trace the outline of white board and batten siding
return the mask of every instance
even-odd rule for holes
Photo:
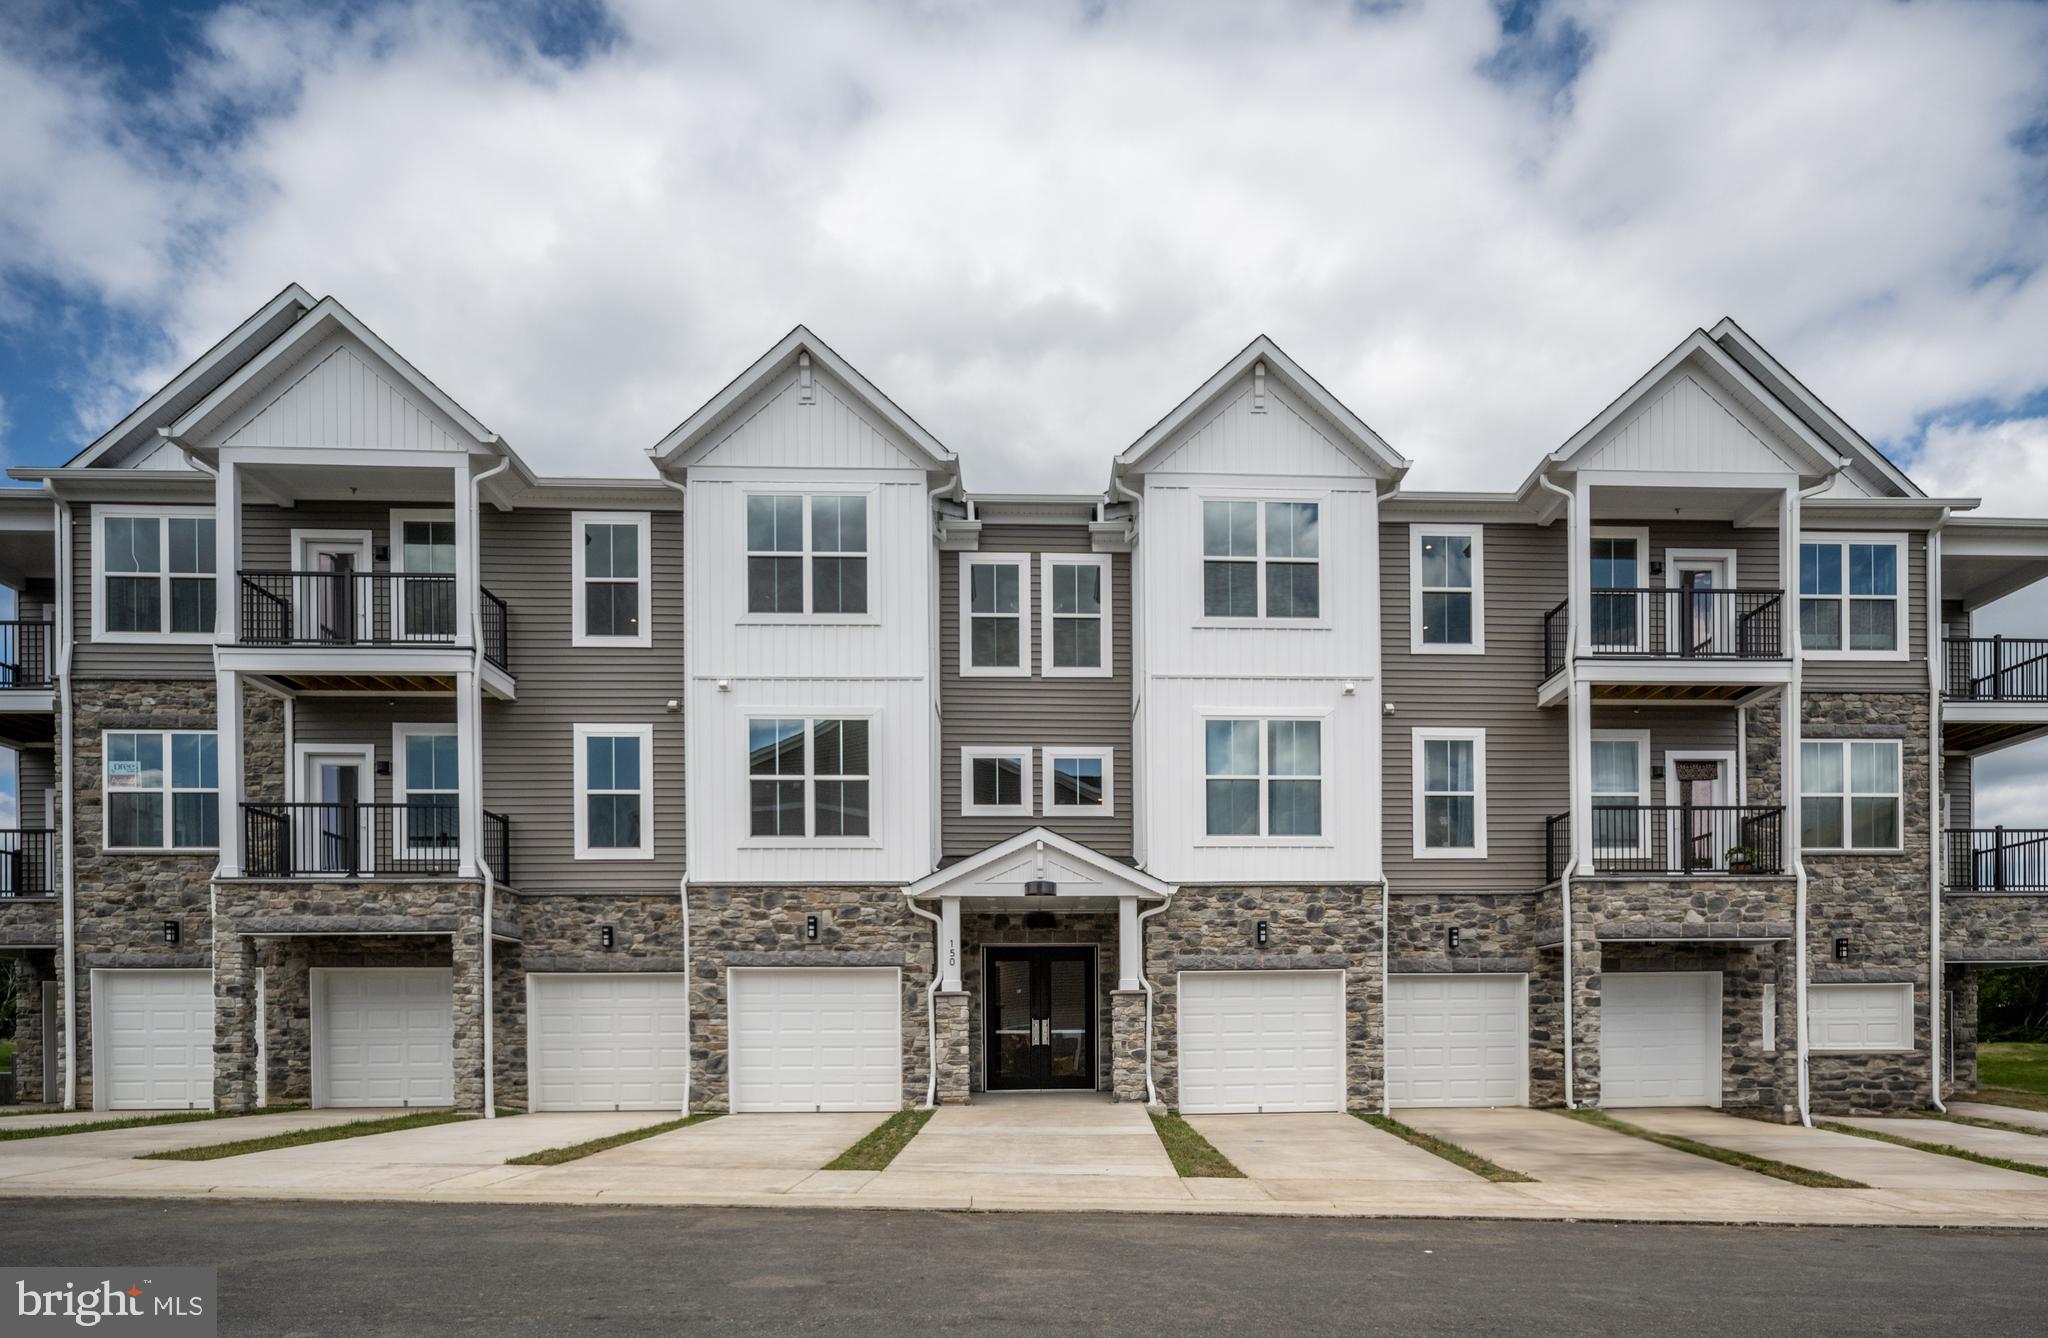
[[[1380,744],[1378,533],[1377,481],[1323,416],[1269,375],[1266,412],[1253,413],[1251,379],[1247,374],[1145,467],[1144,533],[1137,560],[1145,675],[1140,723],[1149,773],[1141,794],[1147,867],[1171,881],[1351,882],[1377,877],[1380,864],[1380,824],[1345,817],[1379,812]],[[1214,842],[1205,837],[1204,720],[1210,716],[1322,718],[1323,838],[1293,842]],[[1320,504],[1320,617],[1313,620],[1262,619],[1252,625],[1208,625],[1203,612],[1203,502],[1227,498],[1311,501]]]
[[[729,418],[725,434],[689,467],[686,500],[688,845],[692,880],[703,882],[907,882],[929,872],[933,855],[933,598],[935,552],[923,460],[849,390],[821,370],[814,370],[815,403],[800,404],[793,372],[774,379]],[[768,620],[748,614],[746,572],[746,498],[761,491],[867,495],[869,616],[856,621]],[[747,752],[748,718],[870,716],[872,837],[864,841],[771,843],[751,842]]]
[[[399,380],[378,356],[348,334],[334,332],[259,392],[209,437],[225,447],[301,447],[450,453],[466,449],[468,433]]]
[[[1690,363],[1674,370],[1622,419],[1609,427],[1575,462],[1579,471],[1776,474],[1796,475],[1801,468],[1799,456],[1770,423],[1741,406],[1732,394]]]

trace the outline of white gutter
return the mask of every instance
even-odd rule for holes
[[[1927,535],[1927,622],[1929,679],[1930,851],[1930,969],[1929,984],[1931,1101],[1936,1111],[1945,1113],[1942,1076],[1942,1005],[1945,997],[1942,910],[1942,871],[1945,832],[1942,822],[1943,757],[1941,748],[1942,658],[1944,623],[1940,569],[1941,532],[1951,513],[1946,507]]]
[[[510,468],[513,459],[507,454],[493,467],[470,478],[469,534],[465,537],[471,550],[470,569],[476,588],[471,597],[473,650],[472,690],[477,694],[474,736],[468,749],[474,761],[473,786],[478,811],[474,828],[480,843],[484,840],[483,708],[484,635],[482,614],[481,549],[481,484]],[[495,1119],[494,1025],[495,999],[494,960],[494,925],[495,877],[480,849],[475,860],[483,879],[481,987],[483,1090],[484,1118]]]
[[[1378,881],[1382,895],[1381,970],[1380,974],[1381,996],[1382,1052],[1380,1115],[1391,1118],[1391,1106],[1388,1079],[1389,1070],[1387,1032],[1387,1009],[1390,986],[1390,935],[1389,922],[1390,900],[1390,881],[1383,872]]]
[[[683,971],[685,994],[685,1057],[682,1101],[679,1114],[686,1117],[691,1113],[691,1091],[692,1065],[689,1055],[692,1039],[689,999],[692,983],[690,953],[690,921],[688,901],[689,880],[686,872],[679,880],[679,900],[682,918],[683,956]]]
[[[1571,883],[1576,868],[1577,836],[1574,832],[1571,847],[1560,876],[1561,940],[1561,970],[1563,986],[1563,1096],[1566,1109],[1575,1109],[1575,984],[1573,974],[1573,941]],[[1570,594],[1568,590],[1568,612],[1565,666],[1567,712],[1574,699],[1575,657],[1571,619]],[[1539,485],[1563,498],[1568,540],[1572,540],[1570,521],[1573,493],[1556,484],[1539,470],[1534,476]],[[1570,743],[1568,733],[1568,813],[1576,808],[1578,748]],[[1568,554],[1568,569],[1576,560],[1575,555]]]
[[[926,1097],[921,1109],[930,1109],[936,1106],[936,1084],[937,1068],[935,999],[942,980],[943,922],[939,916],[919,906],[907,887],[904,891],[906,903],[912,913],[931,921],[934,926],[933,935],[934,955],[931,982],[927,990],[928,1058],[928,1080]]]
[[[1781,841],[1790,841],[1795,879],[1795,1021],[1798,1114],[1802,1126],[1811,1128],[1810,1095],[1810,1053],[1808,991],[1808,873],[1804,862],[1803,839],[1798,817],[1801,791],[1801,743],[1803,732],[1803,655],[1796,616],[1785,620],[1791,636],[1790,680],[1781,716],[1781,742],[1785,750],[1782,765],[1785,792],[1781,797]],[[1829,487],[1847,464],[1843,461],[1820,482],[1795,494],[1788,520],[1794,532],[1783,546],[1796,562],[1803,523],[1803,501]],[[1788,592],[1794,591],[1795,572],[1783,571],[1780,578]]]
[[[73,637],[71,556],[73,516],[70,502],[58,495],[51,481],[45,480],[43,486],[56,506],[58,518],[55,535],[56,581],[56,658],[62,782],[61,855],[61,935],[62,943],[61,986],[64,1002],[63,1033],[65,1079],[62,1106],[66,1111],[77,1109],[77,1088],[75,880],[73,842],[74,770],[74,734],[70,664]]]
[[[1153,1069],[1154,1035],[1154,1006],[1155,992],[1149,977],[1145,948],[1144,933],[1146,921],[1166,910],[1171,903],[1174,892],[1168,892],[1158,906],[1141,913],[1137,918],[1138,949],[1140,961],[1139,981],[1146,995],[1145,1059],[1145,1076],[1148,1106],[1159,1105]]]

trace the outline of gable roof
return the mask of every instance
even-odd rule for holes
[[[1308,402],[1338,433],[1338,444],[1354,456],[1366,471],[1385,480],[1398,480],[1412,463],[1392,448],[1383,438],[1295,362],[1269,337],[1261,333],[1115,459],[1115,472],[1141,471],[1150,459],[1221,398],[1236,381],[1260,363],[1285,386]]]
[[[1161,900],[1173,895],[1175,887],[1042,826],[1036,826],[922,878],[906,889],[911,897],[1023,895],[1021,879],[1011,875],[1020,871],[1035,879],[1063,869],[1084,882],[1080,889],[1066,883],[1057,896],[1136,896]],[[1015,887],[1014,893],[1000,889]]]
[[[659,468],[686,468],[720,439],[717,431],[763,387],[808,354],[812,361],[852,391],[864,407],[880,418],[923,458],[928,471],[958,473],[958,458],[833,349],[800,324],[647,451]]]

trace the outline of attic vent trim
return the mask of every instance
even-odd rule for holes
[[[1266,368],[1262,359],[1254,363],[1253,374],[1253,400],[1251,413],[1266,413],[1266,390],[1265,386]]]
[[[798,374],[799,404],[809,405],[815,402],[813,381],[810,356],[808,351],[800,351],[798,359]]]

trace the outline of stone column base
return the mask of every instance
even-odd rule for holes
[[[254,980],[255,958],[253,940],[231,931],[219,935],[214,942],[215,1027],[214,1104],[216,1110],[246,1112],[256,1108],[256,1034],[261,1020],[256,1016]]]
[[[1118,1102],[1145,1103],[1147,1099],[1145,1031],[1148,997],[1143,991],[1119,991],[1112,993],[1112,1090]]]
[[[937,1104],[967,1104],[971,1099],[969,1046],[970,1038],[969,1006],[970,996],[966,991],[941,991],[935,995],[937,1043],[935,1100]]]

